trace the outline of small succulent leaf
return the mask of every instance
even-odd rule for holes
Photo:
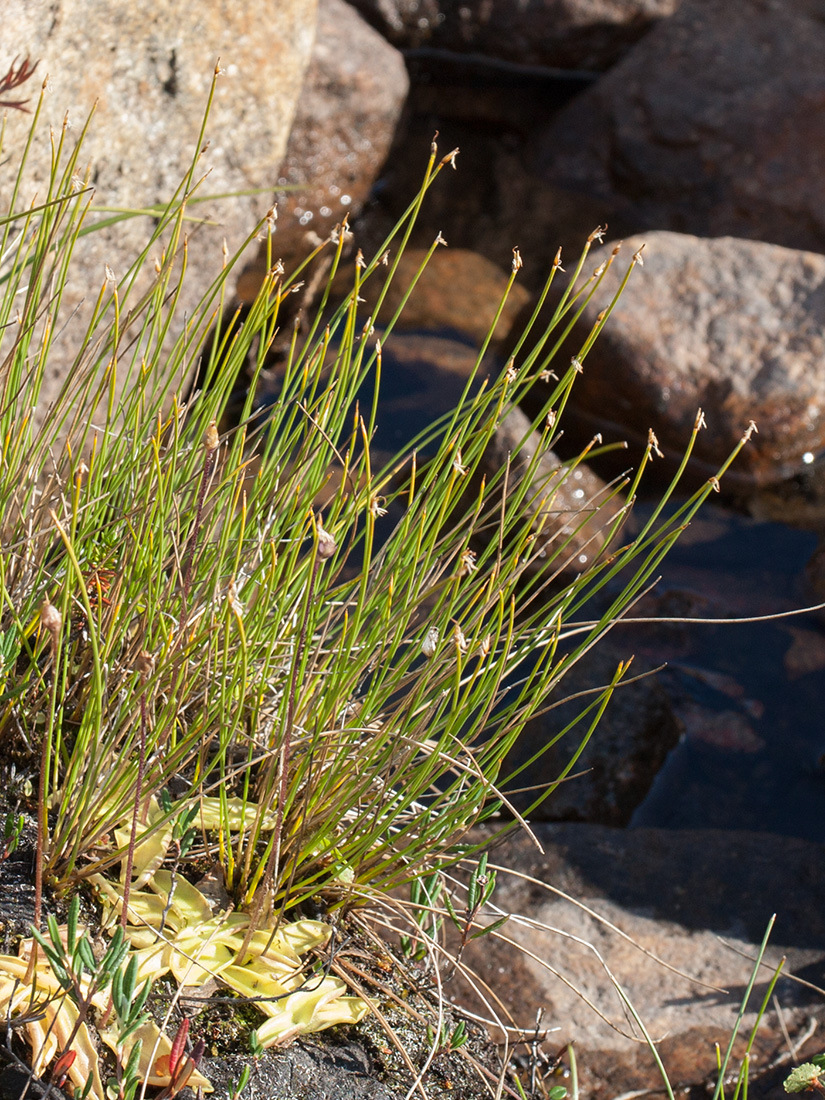
[[[237,1082],[230,1086],[230,1094],[231,1100],[236,1100],[248,1085],[251,1075],[251,1067],[247,1064],[242,1069]]]
[[[445,892],[443,896],[443,900],[449,916],[456,928],[460,929],[463,927],[463,923],[459,917],[448,892]]]
[[[33,928],[32,933],[33,940],[41,947],[46,957],[51,965],[63,966],[62,957],[62,952],[56,952],[48,940],[37,930]]]
[[[124,1026],[120,1026],[118,1030],[118,1041],[121,1046],[125,1047],[131,1037],[146,1021],[148,1015],[144,1014],[142,1016]]]
[[[155,980],[165,974],[169,969],[169,962],[172,952],[171,945],[163,943],[156,943],[153,945],[141,948],[134,953],[139,960],[138,981],[145,981]]]
[[[822,1088],[821,1077],[822,1069],[813,1063],[806,1063],[796,1068],[784,1083],[785,1090],[789,1092],[811,1091],[817,1088]]]
[[[480,873],[478,869],[474,869],[469,881],[468,886],[467,907],[470,911],[474,910],[477,906],[479,898],[479,888],[478,877]]]
[[[76,1100],[85,1100],[89,1096],[94,1085],[94,1075],[90,1072],[80,1092],[76,1094]]]
[[[77,1055],[74,1049],[65,1050],[59,1055],[52,1068],[51,1077],[59,1089],[62,1086],[68,1074],[69,1069],[76,1059]]]
[[[174,828],[174,838],[180,840],[192,829],[199,811],[199,805],[196,803],[187,809],[181,812],[175,821]]]
[[[185,1048],[190,1026],[190,1021],[188,1017],[184,1017],[181,1021],[172,1043],[169,1058],[169,1067],[171,1075],[174,1077],[177,1067]]]
[[[142,1013],[152,987],[152,979],[147,979],[139,992],[133,1002],[130,1017],[130,1022],[137,1020]]]
[[[505,915],[492,923],[480,929],[472,934],[469,938],[471,940],[477,939],[491,933],[499,928],[509,920],[509,915]]]
[[[35,940],[43,948],[43,953],[50,962],[52,967],[60,967],[65,970],[63,963],[63,952],[57,952],[51,944],[38,932],[32,928],[32,936]]]
[[[138,1070],[142,1048],[142,1039],[138,1038],[134,1042],[131,1048],[125,1068],[124,1073],[126,1081],[138,1078]]]
[[[100,975],[108,976],[112,974],[121,967],[129,950],[129,942],[122,937],[118,940],[113,939],[103,957],[98,965]]]
[[[124,998],[123,991],[123,969],[117,969],[112,977],[111,988],[110,993],[114,1009],[119,1019],[121,1019],[127,1014],[129,1002]]]
[[[79,898],[76,894],[69,907],[66,925],[66,951],[70,956],[74,953],[75,943],[77,937],[77,933],[79,913]]]
[[[95,973],[98,968],[98,962],[95,957],[91,944],[86,936],[82,936],[77,943],[76,948],[76,956],[82,964],[91,973]]]
[[[137,982],[138,964],[138,960],[136,956],[132,954],[124,970],[122,968],[117,971],[115,976],[121,976],[122,990],[123,995],[127,1008],[131,1005],[134,999]]]
[[[49,961],[54,975],[62,989],[71,995],[74,989],[74,983],[69,973],[58,958],[50,958]]]
[[[482,897],[482,904],[485,904],[490,898],[495,890],[496,884],[496,872],[490,873],[487,885],[484,889]]]
[[[784,1090],[789,1093],[796,1093],[810,1090],[818,1087],[823,1068],[813,1063],[804,1063],[793,1070],[784,1083]]]
[[[56,951],[63,955],[65,950],[65,946],[61,937],[57,920],[53,914],[49,914],[47,918],[47,926],[50,937]]]

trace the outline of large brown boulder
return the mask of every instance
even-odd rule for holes
[[[622,234],[655,228],[677,230],[702,236],[733,235],[769,241],[800,249],[825,251],[825,208],[821,200],[821,181],[825,172],[825,29],[821,5],[812,0],[686,0],[671,18],[660,22],[619,64],[549,123],[538,143],[547,182],[603,201],[603,218]]]
[[[404,304],[396,324],[396,331],[416,330],[459,334],[478,346],[483,343],[507,291],[508,279],[500,267],[479,253],[464,248],[438,247],[423,268],[429,249],[408,247],[400,257],[393,281],[374,320],[378,325],[386,325]],[[530,294],[516,281],[509,289],[492,342],[493,346],[506,335],[531,300]],[[372,314],[385,283],[374,279],[366,283],[361,292],[365,313]],[[351,273],[344,272],[342,286],[351,287]]]
[[[352,222],[367,199],[387,157],[408,88],[407,71],[400,53],[366,23],[345,0],[319,0],[317,35],[280,172],[276,194],[278,217],[274,248],[288,272],[347,214]],[[247,300],[255,295],[266,267],[263,251],[241,280],[240,295]]]
[[[753,420],[758,428],[726,477],[729,484],[767,485],[804,468],[825,445],[825,334],[825,256],[752,241],[727,238],[709,240],[668,232],[654,232],[628,239],[583,317],[576,349],[618,287],[627,265],[621,261],[644,245],[644,268],[635,270],[622,297],[585,362],[571,399],[577,413],[585,420],[585,435],[599,430],[644,441],[652,427],[663,451],[679,456],[689,441],[699,407],[704,409],[707,427],[699,432],[694,453],[707,475],[715,472]],[[609,244],[591,254],[588,273],[609,257],[613,248]]]
[[[520,64],[598,70],[608,68],[659,19],[672,14],[680,0],[494,0],[469,0],[460,4],[453,0],[353,0],[356,7],[396,45],[408,48],[427,47],[480,54]]]
[[[192,209],[213,224],[190,225],[189,272],[181,301],[181,321],[220,270],[224,239],[231,251],[238,248],[270,205],[315,32],[315,0],[250,0],[242,5],[207,5],[168,0],[143,6],[120,0],[57,0],[9,0],[3,7],[4,69],[16,55],[40,61],[35,78],[29,85],[36,100],[42,78],[49,75],[43,123],[29,163],[21,201],[45,189],[50,155],[49,122],[59,131],[67,109],[72,127],[69,138],[78,133],[94,102],[98,103],[80,160],[96,190],[96,201],[109,207],[142,208],[171,200],[193,157],[217,59],[223,68],[205,135],[208,145],[198,170],[209,173],[199,193],[214,194],[260,188],[263,193],[207,203]],[[54,396],[74,355],[107,266],[121,280],[153,230],[149,219],[134,218],[84,238],[76,251],[63,304],[65,317],[80,308],[53,346],[42,400],[45,405]],[[3,154],[9,163],[0,177],[0,209],[9,196],[17,162],[31,122],[29,115],[11,112],[6,129]]]

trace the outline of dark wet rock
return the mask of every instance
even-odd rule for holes
[[[572,1038],[575,1042],[584,1094],[602,1100],[633,1089],[661,1089],[661,1080],[649,1049],[624,1035],[633,1028],[601,960],[621,984],[653,1037],[664,1040],[659,1047],[674,1084],[700,1093],[709,1079],[715,1079],[715,1041],[725,1049],[752,966],[751,960],[774,911],[777,919],[765,970],[745,1019],[744,1033],[747,1037],[767,981],[782,954],[789,956],[785,970],[821,986],[824,972],[825,846],[766,834],[705,830],[616,830],[598,826],[537,824],[533,830],[545,854],[522,832],[495,849],[490,860],[501,867],[494,900],[503,911],[517,914],[501,930],[523,949],[520,958],[509,945],[490,936],[470,943],[464,959],[496,992],[519,1025],[531,1033],[537,1009],[543,1007],[542,1028],[559,1028],[547,1036],[544,1049],[552,1052]],[[752,1081],[761,1081],[760,1096],[786,1074],[789,1065],[761,1074],[786,1049],[775,1009],[771,1008],[762,1024],[753,1056]],[[812,1016],[824,1016],[820,994],[781,978],[775,990],[791,1036],[800,1037]],[[553,887],[584,903],[645,949],[704,984],[692,982],[667,969],[575,904],[553,893]],[[619,1033],[596,1015],[550,968],[571,981],[619,1028]]]
[[[710,237],[731,235],[763,240],[799,249],[825,251],[825,218],[819,185],[825,171],[825,112],[825,25],[819,0],[686,0],[669,20],[663,20],[608,74],[551,122],[540,139],[547,181],[577,193],[584,192],[603,201],[603,217],[620,233],[665,228]]]
[[[375,440],[378,450],[392,453],[407,447],[414,437],[445,413],[455,408],[477,364],[476,347],[440,335],[395,333],[387,340],[383,355],[382,387]],[[543,543],[528,570],[529,575],[549,569],[566,577],[584,570],[605,548],[610,521],[617,517],[623,502],[584,462],[573,468],[565,467],[552,451],[547,449],[532,472],[532,480],[523,504],[523,514],[533,516],[537,532],[542,515],[541,536]],[[508,493],[517,491],[537,450],[541,447],[541,435],[531,431],[531,421],[516,407],[503,419],[467,486],[465,505],[470,509],[477,499],[482,477],[488,481],[511,461]],[[492,359],[482,375],[497,367]],[[510,457],[519,445],[522,451],[514,460]],[[432,453],[433,444],[423,452]]]
[[[535,529],[540,532],[536,552],[527,569],[528,575],[557,570],[566,576],[579,573],[594,563],[608,545],[612,522],[619,516],[624,504],[623,499],[583,462],[573,466],[565,466],[555,453],[546,447],[531,472],[531,464],[542,446],[540,432],[531,429],[531,422],[519,408],[513,408],[502,421],[483,455],[479,472],[488,482],[510,462],[509,495],[523,489],[524,479],[529,476],[531,480],[522,505],[522,515],[532,515]],[[472,490],[474,500],[480,486],[476,484]]]
[[[815,615],[761,622],[736,620],[781,614],[816,602],[801,575],[815,545],[814,535],[760,522],[711,503],[699,512],[664,562],[662,582],[634,608],[633,615],[666,621],[634,624],[631,617],[619,628],[621,641],[640,658],[666,665],[659,678],[686,733],[666,762],[632,824],[690,828],[702,827],[760,829],[818,840],[825,838],[822,827],[825,787],[814,773],[822,742],[819,724],[811,720],[824,684],[817,665],[823,648],[823,628]]]
[[[455,407],[477,361],[477,349],[465,341],[445,335],[419,333],[394,333],[384,342],[380,401],[374,445],[384,452],[395,453],[408,446],[414,437],[427,428],[443,413]],[[432,444],[425,453],[433,453]]]
[[[580,757],[575,762],[570,777],[562,783],[528,816],[531,821],[576,821],[619,826],[628,825],[633,813],[646,796],[668,753],[679,740],[681,729],[667,696],[653,675],[617,689]],[[626,661],[632,651],[615,638],[600,643],[568,671],[547,703],[560,705],[531,720],[504,763],[503,776],[523,765],[579,716],[611,681],[621,660]],[[508,786],[533,790],[508,796],[515,808],[522,812],[558,779],[580,746],[593,717],[593,711],[524,770]],[[636,661],[627,676],[638,675],[650,667]]]
[[[719,469],[753,418],[759,430],[738,457],[722,485],[759,485],[773,483],[801,469],[825,444],[825,376],[820,369],[825,352],[825,257],[762,243],[728,238],[706,240],[665,231],[630,237],[584,315],[575,351],[618,286],[631,255],[644,244],[644,267],[634,271],[626,291],[589,355],[570,400],[584,419],[587,436],[597,430],[642,442],[652,427],[664,452],[680,456],[688,442],[700,406],[705,412],[707,427],[699,433],[693,455],[709,475]],[[595,269],[612,254],[608,244],[593,253],[587,270]]]
[[[816,543],[814,534],[758,522],[715,505],[705,505],[663,562],[661,583],[634,607],[632,615],[653,621],[634,622],[631,615],[616,628],[612,637],[641,660],[665,666],[657,676],[686,734],[670,754],[631,824],[679,829],[704,827],[761,830],[819,841],[825,840],[825,789],[818,763],[823,747],[819,702],[825,682],[821,664],[825,643],[822,614],[754,621],[760,617],[781,615],[816,602],[801,575]],[[646,515],[643,503],[634,510],[640,520]]]
[[[825,669],[825,638],[821,631],[816,631],[806,627],[794,626],[789,623],[784,627],[791,639],[791,643],[784,657],[783,665],[789,680],[793,681],[802,676]]]
[[[825,531],[825,462],[822,455],[817,455],[816,460],[792,477],[782,482],[767,487],[754,494],[750,494],[745,502],[748,512],[758,520],[784,523],[796,528],[818,532]]]
[[[806,576],[818,600],[825,600],[825,539],[820,542],[809,561],[806,570]]]
[[[369,26],[345,0],[320,0],[316,39],[277,183],[290,189],[276,192],[278,219],[273,248],[289,272],[348,214],[351,218],[360,211],[387,156],[408,87],[406,70],[400,54]],[[245,301],[255,296],[267,262],[262,254],[244,274],[238,292]]]
[[[659,20],[676,10],[679,0],[497,0],[472,0],[460,4],[452,0],[350,0],[395,45],[405,49],[425,47],[483,55],[524,65],[600,70],[608,68]]]
[[[0,949],[4,953],[13,953],[20,936],[28,935],[34,918],[34,895],[33,872],[35,859],[34,844],[34,822],[28,818],[23,842],[11,855],[0,863],[0,895],[2,899],[0,910]]]
[[[755,731],[753,725],[748,716],[740,710],[731,709],[715,710],[700,705],[692,701],[686,700],[678,707],[677,712],[688,740],[697,741],[732,753],[756,753],[765,748],[765,742]]]
[[[52,1100],[68,1100],[67,1094],[50,1083],[37,1078],[32,1078],[22,1064],[13,1063],[4,1066],[0,1074],[0,1100],[21,1100],[21,1097],[29,1097],[33,1100],[39,1100],[48,1096]],[[4,1052],[0,1057],[4,1059],[7,1057]]]

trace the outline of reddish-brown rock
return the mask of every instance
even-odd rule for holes
[[[376,320],[378,324],[387,324],[400,306],[415,279],[415,285],[405,304],[398,321],[398,330],[451,330],[480,345],[485,338],[505,295],[508,278],[499,266],[472,250],[438,246],[424,269],[420,271],[428,250],[409,247],[401,257],[395,276]],[[530,294],[516,281],[511,288],[505,302],[495,336],[501,340],[530,300]],[[364,285],[365,312],[372,309],[384,284],[384,279]]]
[[[699,407],[703,408],[708,427],[699,432],[694,453],[710,475],[724,461],[752,419],[759,429],[738,457],[728,477],[730,483],[768,484],[803,468],[825,445],[825,330],[825,256],[734,238],[707,240],[674,233],[654,232],[629,239],[584,315],[577,347],[617,288],[630,256],[644,243],[644,267],[634,271],[623,296],[585,362],[583,373],[573,390],[572,402],[586,420],[588,429],[644,439],[652,427],[664,451],[680,455],[689,440]],[[608,244],[592,254],[588,272],[610,256],[612,249]]]
[[[825,251],[825,213],[821,184],[825,171],[825,29],[821,5],[810,0],[687,0],[670,19],[661,21],[619,64],[551,121],[538,142],[547,182],[603,200],[603,217],[622,233],[669,228],[702,236],[742,236],[815,251]]]

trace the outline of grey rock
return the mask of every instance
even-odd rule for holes
[[[332,1096],[338,1100],[393,1100],[403,1094],[400,1088],[382,1083],[377,1077],[378,1067],[374,1058],[355,1034],[344,1040],[334,1035],[322,1035],[312,1040],[299,1040],[281,1052],[270,1052],[256,1064],[250,1085],[251,1094],[278,1100],[329,1100]],[[225,1086],[236,1080],[249,1057],[237,1057],[233,1059],[205,1058],[202,1069],[216,1087]]]
[[[53,1100],[67,1100],[67,1094],[45,1081],[38,1078],[32,1078],[22,1064],[9,1064],[4,1067],[0,1074],[0,1100],[20,1100],[20,1097],[29,1096],[34,1100],[49,1097]],[[5,1059],[12,1056],[4,1051],[0,1056]]]
[[[241,6],[196,5],[167,0],[142,7],[119,0],[91,0],[81,5],[60,2],[9,0],[2,13],[7,65],[15,55],[40,61],[31,92],[36,99],[41,81],[48,73],[49,81],[39,138],[31,154],[21,196],[24,203],[37,191],[42,195],[50,158],[49,123],[58,131],[68,110],[73,138],[97,100],[97,107],[78,164],[88,171],[100,204],[122,208],[142,208],[171,200],[193,157],[217,59],[223,68],[205,136],[208,144],[199,167],[210,174],[201,187],[201,195],[262,188],[265,193],[202,204],[196,211],[214,224],[201,223],[191,230],[189,274],[181,300],[180,324],[222,267],[224,239],[231,252],[240,246],[270,205],[315,31],[315,0],[253,0]],[[57,392],[74,357],[107,265],[120,280],[151,235],[151,221],[135,218],[83,238],[77,249],[63,304],[63,318],[78,310],[53,345],[42,401],[44,407]],[[30,116],[11,111],[6,128],[3,154],[15,164],[30,126]],[[8,170],[0,181],[0,203],[7,201],[14,179]],[[151,274],[135,292],[145,291]]]
[[[794,973],[822,986],[825,845],[766,834],[707,830],[611,829],[594,825],[538,825],[532,829],[543,851],[521,832],[493,851],[490,861],[501,867],[493,900],[501,910],[514,914],[501,931],[511,943],[490,936],[471,942],[463,960],[494,990],[517,1024],[532,1033],[537,1009],[544,1009],[540,1027],[550,1029],[545,1049],[552,1051],[573,1038],[585,1093],[603,1100],[625,1090],[661,1089],[661,1078],[648,1047],[629,1037],[635,1030],[606,969],[618,980],[654,1039],[675,1086],[702,1088],[715,1077],[715,1041],[725,1049],[753,965],[752,960],[773,912],[778,915],[763,974],[744,1020],[743,1035],[748,1036],[767,982],[783,953],[788,956],[783,973]],[[775,990],[790,1034],[798,1038],[811,1016],[823,1018],[821,998],[817,992],[781,977]],[[785,1048],[779,1020],[773,1006],[764,1020],[752,1055],[751,1080],[781,1081],[790,1063],[768,1072],[766,1068]],[[611,1023],[599,1018],[578,994],[586,995]],[[587,906],[590,912],[558,894],[559,890]],[[654,956],[687,975],[667,969]]]

